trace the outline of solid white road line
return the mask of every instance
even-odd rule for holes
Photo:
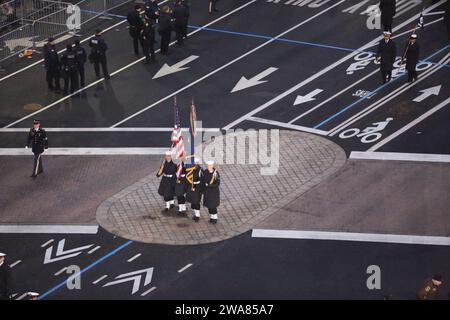
[[[346,241],[367,242],[386,243],[407,244],[430,245],[450,246],[450,237],[426,236],[407,235],[385,234],[358,233],[340,232],[308,231],[288,230],[253,229],[252,233],[252,237],[259,238],[271,238],[294,239],[330,240],[337,241]]]
[[[174,127],[129,127],[131,128],[123,127],[114,128],[106,127],[95,127],[67,128],[64,127],[60,128],[44,128],[48,132],[172,132]],[[0,132],[5,133],[25,132],[29,132],[31,128],[0,128]],[[222,130],[219,128],[198,128],[198,132],[216,132]],[[188,132],[190,128],[181,128],[181,132]]]
[[[178,273],[182,273],[183,272],[189,268],[194,264],[190,263],[188,264],[182,268],[177,271]]]
[[[89,88],[94,86],[101,82],[105,81],[105,78],[101,78],[78,90],[73,93],[63,97],[60,99],[50,104],[45,107],[25,116],[18,120],[6,126],[5,125],[5,129],[11,127],[19,123],[56,105],[88,89]],[[189,37],[201,31],[211,25],[237,12],[258,0],[252,0],[228,13],[201,27],[187,34],[188,38]],[[127,65],[109,74],[112,77],[121,72],[131,67],[144,60],[146,57],[142,57]],[[174,45],[176,42],[175,40],[168,45],[170,46]],[[160,48],[154,52],[156,53],[160,52]]]
[[[329,131],[329,136],[333,136],[357,121],[366,116],[377,109],[398,96],[409,89],[426,79],[437,71],[439,71],[446,64],[450,61],[450,52],[442,59],[435,65],[423,73],[419,79],[411,83],[406,83],[384,96],[379,100],[370,105],[338,125],[330,130]]]
[[[427,162],[450,163],[450,155],[440,154],[431,154],[409,153],[405,153],[383,152],[376,152],[368,151],[362,152],[352,151],[350,155],[349,159],[368,160],[381,160],[402,161]]]
[[[267,108],[278,101],[295,92],[300,88],[306,85],[339,66],[361,52],[366,50],[383,38],[380,36],[367,43],[358,49],[339,60],[318,72],[274,98],[241,117],[229,124],[224,127],[223,129],[227,130],[235,126],[244,121],[249,117],[253,116],[263,110]],[[392,29],[394,32],[415,21],[419,18],[420,14],[417,14]],[[424,10],[425,13],[432,10],[437,7],[446,2],[448,0],[442,0],[437,3],[431,6]]]
[[[109,276],[106,275],[104,275],[102,276],[93,282],[91,283],[93,284],[97,284],[98,283],[107,277]]]
[[[157,289],[157,287],[153,287],[148,290],[142,293],[141,296],[145,296],[151,292]]]
[[[50,240],[41,245],[41,248],[43,248],[50,244],[54,242],[54,239],[50,239]]]
[[[322,130],[315,129],[307,127],[300,126],[282,122],[256,117],[250,117],[246,120],[250,121],[266,124],[275,126],[294,130],[322,135],[327,135],[327,132]]]
[[[442,102],[419,117],[403,127],[387,137],[373,146],[369,149],[367,150],[372,152],[377,150],[386,144],[399,136],[419,123],[427,118],[447,105],[450,104],[450,98],[448,98]]]
[[[23,261],[20,260],[18,260],[8,266],[10,267],[11,268],[12,268],[21,263]]]
[[[169,148],[122,148],[118,147],[116,148],[50,148],[44,152],[44,156],[52,155],[75,156],[73,155],[82,156],[111,155],[161,155],[165,153]],[[31,156],[32,154],[30,149],[20,148],[0,148],[0,156]]]
[[[95,247],[89,251],[88,250],[88,254],[92,254],[93,253],[101,248],[101,246],[97,246]]]
[[[307,23],[337,6],[346,1],[347,0],[341,0],[335,4],[307,19],[285,31],[258,46],[233,60],[207,74],[193,82],[167,96],[152,104],[147,107],[142,109],[119,122],[113,125],[112,127],[116,127],[131,119],[152,108],[164,101],[169,99],[183,91],[191,87],[217,73],[221,71],[231,65],[241,60],[277,40],[277,39]]]
[[[0,233],[18,233],[49,234],[96,234],[98,230],[98,226],[94,225],[11,225],[0,225]],[[50,241],[41,246],[42,248],[49,243]]]
[[[28,292],[27,292],[23,294],[16,299],[14,300],[21,300],[27,296]]]
[[[127,262],[131,262],[135,260],[141,256],[143,254],[140,253],[138,254],[137,254],[131,258],[127,260]]]

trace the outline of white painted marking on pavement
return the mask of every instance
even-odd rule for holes
[[[160,155],[164,154],[167,150],[167,148],[50,148],[45,151],[45,155],[63,155],[67,156],[76,155],[82,156],[83,155],[89,156],[98,155]],[[32,154],[29,149],[21,148],[0,148],[0,156],[31,156]],[[47,233],[53,233],[51,232],[44,232]],[[63,232],[56,232],[59,233],[65,233]],[[90,228],[94,228],[91,225]],[[0,234],[2,229],[0,228]],[[88,233],[93,233],[91,232],[85,232]]]
[[[321,89],[316,89],[311,92],[303,96],[299,95],[298,94],[295,100],[294,105],[295,106],[308,102],[316,100],[315,96],[324,91]]]
[[[50,234],[96,234],[98,230],[98,226],[90,225],[11,225],[0,225],[0,233],[17,233]],[[53,241],[53,239],[45,243],[40,247],[44,247]]]
[[[142,293],[141,296],[145,296],[151,292],[157,289],[157,287],[153,287],[148,290]]]
[[[270,67],[255,76],[249,79],[248,80],[245,76],[241,77],[241,78],[231,91],[231,93],[232,93],[256,86],[260,84],[268,82],[268,80],[261,80],[268,76],[274,72],[278,70],[279,69],[274,67]]]
[[[249,117],[253,116],[263,110],[294,92],[325,74],[334,69],[345,62],[361,52],[373,46],[374,43],[379,43],[377,42],[383,38],[379,36],[353,52],[332,64],[299,83],[281,94],[258,107],[241,117],[222,128],[225,130],[231,129]],[[420,14],[417,14],[392,29],[394,32],[415,21],[419,18]],[[433,9],[446,2],[446,0],[442,0],[437,3],[431,6],[424,10],[425,13]]]
[[[127,262],[131,262],[135,260],[141,256],[143,254],[140,253],[138,254],[137,254],[131,258],[127,260]]]
[[[350,155],[349,159],[368,160],[375,160],[402,161],[425,162],[450,163],[450,155],[442,154],[431,154],[409,153],[381,152],[376,152],[366,151],[364,152],[352,151]]]
[[[193,61],[194,61],[199,58],[199,56],[193,55],[191,55],[181,61],[170,66],[166,63],[162,66],[160,70],[154,75],[152,79],[156,79],[175,73],[176,73],[187,69],[191,67],[186,67],[184,66],[188,64]]]
[[[54,274],[54,276],[58,276],[64,272],[69,268],[65,267],[61,269]]]
[[[17,300],[21,300],[27,296],[28,294],[28,292],[27,292],[23,294],[16,299]]]
[[[11,268],[12,268],[21,263],[23,261],[20,260],[18,260],[8,266],[10,267]]]
[[[55,239],[50,239],[50,240],[41,245],[41,249],[42,248],[55,241],[53,240]]]
[[[408,124],[387,137],[373,146],[368,150],[372,152],[377,150],[389,142],[396,138],[408,130],[427,118],[447,105],[450,104],[450,98],[447,98],[447,99],[428,111],[419,117]]]
[[[88,254],[92,254],[93,253],[101,248],[101,246],[97,246],[95,247],[89,251],[88,250]]]
[[[276,126],[304,132],[312,133],[320,135],[327,135],[327,132],[322,130],[305,127],[277,121],[255,117],[250,117],[246,120]]]
[[[437,85],[439,86],[436,86],[426,89],[420,91],[422,94],[417,97],[412,101],[416,102],[421,102],[433,95],[438,96],[442,87],[442,85]]]
[[[257,238],[271,238],[294,239],[328,240],[341,241],[371,242],[382,243],[410,244],[427,245],[435,245],[450,246],[450,237],[428,236],[403,235],[389,234],[354,233],[344,232],[305,231],[293,230],[281,230],[259,229],[252,229],[252,237]]]
[[[309,22],[319,16],[325,13],[347,0],[342,0],[337,3],[320,12],[285,31],[267,41],[251,50],[216,69],[209,73],[194,81],[182,88],[165,97],[143,109],[142,109],[110,127],[116,127],[133,118],[150,109],[164,101],[169,99],[181,92],[191,87],[213,75],[221,71],[231,65],[239,61],[275,41],[279,38],[292,31],[297,29],[301,26]]]
[[[178,273],[182,273],[183,272],[189,268],[194,264],[190,263],[188,264],[182,268],[177,271]]]
[[[96,284],[103,280],[104,279],[108,277],[108,275],[104,275],[102,276],[93,282],[92,284]]]
[[[46,132],[172,132],[174,127],[119,127],[115,128],[107,127],[90,127],[74,128],[63,127],[59,128],[45,128]],[[29,132],[30,128],[0,128],[0,132],[8,133],[21,132]],[[222,130],[219,128],[198,128],[198,132],[216,132]],[[181,128],[181,132],[188,132],[190,128]]]

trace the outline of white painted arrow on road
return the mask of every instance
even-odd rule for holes
[[[162,68],[157,72],[153,78],[154,79],[155,79],[171,74],[190,68],[188,67],[183,67],[186,65],[195,60],[199,58],[199,56],[193,55],[191,55],[191,56],[171,66],[164,64]]]
[[[85,250],[93,246],[93,244],[88,245],[68,250],[64,251],[65,241],[65,239],[63,239],[59,241],[55,256],[53,259],[52,256],[53,246],[47,248],[44,259],[44,264],[52,263],[58,261],[78,256],[80,254]]]
[[[149,268],[140,270],[124,274],[122,274],[116,277],[114,281],[106,283],[103,287],[106,287],[115,285],[131,281],[133,281],[133,285],[132,292],[131,294],[135,294],[140,289],[142,276],[145,274],[145,278],[143,286],[144,287],[148,285],[151,282],[153,273],[153,267]]]
[[[315,96],[323,91],[322,89],[316,89],[304,96],[298,95],[294,103],[294,106],[311,101],[313,101],[317,99],[313,96]]]
[[[231,93],[232,93],[252,87],[266,82],[269,80],[261,80],[279,69],[272,66],[264,71],[255,76],[250,79],[248,79],[244,76],[242,77],[231,91]]]
[[[432,95],[439,95],[440,91],[442,86],[440,85],[426,89],[420,91],[422,94],[414,99],[413,101],[416,102],[421,102],[423,101]]]

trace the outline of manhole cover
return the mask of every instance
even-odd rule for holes
[[[29,111],[35,111],[43,108],[43,106],[39,104],[35,103],[29,103],[31,104],[27,104],[24,106],[24,110]]]

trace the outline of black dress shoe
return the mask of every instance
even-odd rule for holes
[[[192,219],[196,222],[199,222],[200,218],[196,216],[195,215]]]
[[[215,225],[215,223],[216,225],[218,220],[216,219],[212,219],[211,224]]]
[[[36,176],[38,175],[33,174],[29,177],[34,178],[38,177]]]
[[[172,204],[170,205],[170,209],[172,209],[176,206],[173,204]]]

